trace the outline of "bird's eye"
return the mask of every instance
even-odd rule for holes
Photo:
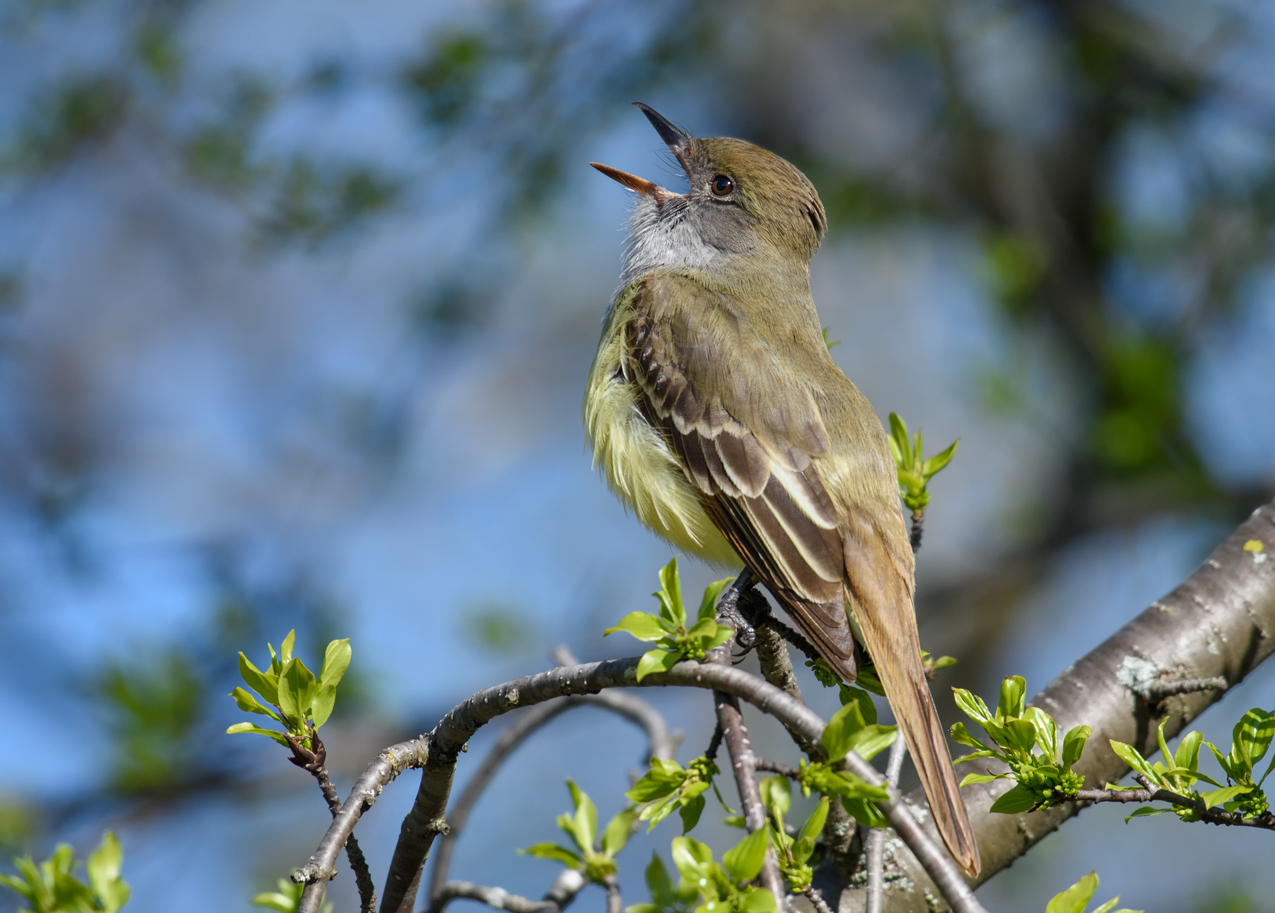
[[[725,196],[730,194],[735,188],[735,184],[733,180],[725,175],[719,174],[713,178],[710,186],[713,193],[718,196]]]

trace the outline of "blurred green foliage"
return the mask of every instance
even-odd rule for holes
[[[69,844],[59,844],[49,859],[37,864],[29,855],[13,860],[19,876],[0,874],[0,886],[17,893],[28,904],[19,913],[116,913],[128,902],[131,891],[120,875],[123,854],[118,840],[112,832],[106,831],[98,848],[84,862],[85,879],[81,880],[74,872],[81,866]]]
[[[112,661],[97,684],[108,714],[108,724],[113,736],[113,762],[110,779],[114,789],[123,792],[170,789],[190,775],[192,757],[197,748],[192,737],[199,723],[206,691],[205,686],[192,668],[188,657],[180,650],[172,649],[155,655],[135,654],[125,661]]]

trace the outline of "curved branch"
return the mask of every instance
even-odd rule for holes
[[[537,901],[507,892],[503,889],[459,881],[448,882],[439,889],[430,905],[428,913],[441,913],[452,899],[469,899],[481,902],[494,909],[510,911],[510,913],[558,913],[571,903],[586,883],[582,874],[574,869],[563,869],[543,899]]]
[[[449,712],[429,736],[394,748],[411,750],[415,765],[425,767],[416,802],[404,822],[385,889],[382,911],[411,911],[424,861],[435,836],[447,828],[442,818],[458,753],[479,727],[505,712],[567,694],[590,694],[608,688],[636,685],[637,657],[548,670],[478,692]],[[640,686],[686,686],[717,690],[740,697],[817,743],[826,723],[808,707],[756,676],[728,666],[682,662],[667,672],[647,676]],[[334,860],[368,802],[390,778],[390,764],[384,764],[384,781],[373,784],[372,767],[363,776],[338,817],[334,819],[310,863],[294,874],[294,880],[307,882],[298,913],[317,913],[327,878],[331,877]],[[957,911],[982,911],[955,867],[894,792],[891,798],[879,807]],[[882,776],[853,752],[845,759],[850,770],[869,783],[882,784]]]
[[[504,730],[447,814],[449,829],[440,842],[431,876],[429,896],[436,899],[445,886],[456,841],[466,825],[472,809],[505,761],[527,738],[563,713],[575,707],[594,706],[617,714],[633,722],[645,731],[648,742],[648,758],[673,758],[674,740],[663,717],[647,702],[633,695],[615,691],[594,695],[582,695],[565,697],[538,705],[521,716]]]
[[[1224,540],[1193,574],[1064,672],[1030,702],[1050,713],[1064,731],[1081,723],[1093,727],[1086,752],[1075,768],[1090,783],[1118,782],[1130,770],[1108,746],[1111,739],[1131,744],[1148,757],[1157,752],[1156,727],[1167,711],[1166,738],[1172,738],[1203,711],[1223,697],[1226,690],[1205,690],[1169,697],[1151,707],[1137,693],[1144,684],[1166,675],[1176,680],[1221,678],[1233,688],[1275,650],[1275,560],[1262,560],[1275,551],[1275,500],[1262,506]],[[963,789],[983,861],[979,884],[997,873],[1090,803],[1077,802],[1019,815],[989,814],[990,805],[1013,783],[1000,780]],[[890,892],[885,907],[892,913],[929,913],[924,897],[927,883],[920,867],[900,851],[895,858],[918,888],[913,893]],[[1253,541],[1263,544],[1261,551],[1254,551]],[[919,802],[919,790],[907,797]]]
[[[321,900],[323,885],[335,875],[334,864],[341,848],[345,845],[362,813],[376,802],[383,788],[405,770],[422,767],[427,763],[429,752],[427,741],[416,739],[396,744],[382,751],[358,779],[347,798],[333,817],[333,821],[316,851],[306,865],[292,872],[291,881],[307,885],[303,898],[308,894],[315,893]],[[317,885],[318,891],[311,891]]]

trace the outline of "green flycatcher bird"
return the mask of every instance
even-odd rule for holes
[[[913,604],[914,559],[901,512],[896,471],[882,425],[868,401],[835,364],[826,347],[809,287],[809,261],[826,228],[825,211],[811,182],[793,165],[758,146],[733,138],[693,138],[647,106],[638,104],[686,172],[690,192],[681,194],[596,162],[592,166],[637,193],[619,292],[611,304],[586,389],[583,411],[589,441],[610,485],[645,525],[676,547],[718,565],[750,568],[826,660],[848,683],[856,677],[855,641],[867,649],[913,758],[939,831],[956,861],[971,875],[979,870],[979,854],[921,661]]]

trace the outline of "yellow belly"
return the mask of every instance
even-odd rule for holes
[[[622,345],[618,337],[603,340],[590,374],[583,409],[586,434],[592,449],[595,468],[601,468],[610,487],[646,526],[682,552],[692,554],[712,564],[729,568],[741,568],[744,562],[706,514],[695,491],[661,433],[650,425],[640,413],[634,387],[618,373]]]

